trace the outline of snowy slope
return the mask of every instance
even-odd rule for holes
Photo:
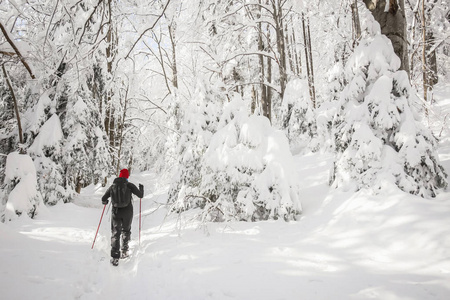
[[[133,224],[133,257],[116,268],[109,265],[109,214],[104,217],[94,250],[90,249],[101,213],[100,197],[104,190],[99,187],[88,187],[75,204],[59,204],[33,220],[23,217],[17,221],[0,225],[0,278],[2,299],[121,299],[124,295],[131,299],[450,299],[450,258],[449,193],[440,195],[436,200],[425,200],[395,191],[383,196],[370,196],[363,193],[349,194],[330,190],[326,184],[331,160],[324,154],[310,154],[296,159],[303,183],[303,215],[301,221],[288,223],[281,221],[254,223],[198,224],[187,214],[179,218],[166,215],[166,207],[159,205],[165,201],[165,188],[156,189],[157,175],[148,173],[131,176],[130,181],[146,183],[146,196],[143,200],[142,234],[140,248],[138,242],[138,199],[135,204],[136,217]]]
[[[298,222],[275,221],[254,223],[237,222],[229,223],[200,224],[193,219],[194,211],[179,215],[168,215],[164,204],[167,198],[167,187],[159,186],[158,175],[150,172],[131,175],[130,182],[145,184],[145,196],[142,202],[142,233],[140,246],[138,240],[139,199],[135,201],[135,215],[132,239],[133,257],[116,267],[109,265],[110,214],[105,212],[94,250],[91,246],[103,208],[100,199],[105,190],[99,186],[91,186],[85,189],[73,204],[59,204],[42,212],[33,220],[23,216],[12,222],[0,225],[0,299],[125,299],[215,299],[418,299],[450,299],[450,192],[441,193],[436,199],[426,200],[394,190],[375,196],[361,192],[354,194],[329,189],[327,183],[332,159],[330,155],[318,153],[294,157],[301,181],[303,214]],[[440,159],[450,174],[450,134],[446,126],[441,135]],[[450,96],[440,98],[435,115],[450,114]],[[432,124],[438,134],[443,124]],[[447,90],[443,90],[440,95],[450,95]]]

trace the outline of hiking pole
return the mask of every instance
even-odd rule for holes
[[[142,198],[140,198],[140,208],[139,212],[140,210],[139,217],[139,244],[140,246],[141,234],[141,208]]]
[[[95,235],[95,236],[91,249],[93,249],[95,242],[99,229],[102,219],[106,206],[106,204],[105,204],[103,209],[99,224],[97,230],[96,234]]]

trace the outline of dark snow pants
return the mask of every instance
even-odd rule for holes
[[[131,235],[131,227],[133,215],[133,207],[131,203],[127,207],[121,208],[112,208],[112,213],[111,228],[112,232],[111,239],[111,257],[116,258],[120,258],[120,248],[123,251],[128,251],[128,243],[130,239]],[[122,248],[120,247],[122,240]]]

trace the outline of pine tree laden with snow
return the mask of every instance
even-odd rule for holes
[[[446,176],[443,168],[439,163],[435,150],[436,140],[428,129],[424,127],[415,108],[419,102],[410,84],[405,71],[399,71],[400,59],[395,55],[390,40],[381,34],[379,26],[365,9],[363,13],[363,37],[348,62],[346,68],[347,85],[340,96],[339,109],[334,121],[334,135],[337,154],[332,172],[331,183],[336,187],[352,187],[357,190],[364,188],[369,188],[378,191],[393,184],[405,192],[425,197],[434,197],[438,189],[447,187]]]
[[[177,102],[172,109],[179,111],[172,117],[181,120],[172,120],[173,125],[179,126],[179,135],[174,133],[170,137],[170,141],[175,148],[175,152],[171,152],[171,156],[179,158],[173,165],[176,171],[169,192],[169,197],[168,202],[173,205],[174,210],[181,211],[195,207],[204,206],[201,200],[189,195],[199,195],[199,188],[201,181],[201,175],[200,171],[202,158],[210,142],[212,135],[216,130],[217,123],[218,105],[222,105],[211,91],[207,87],[206,83],[199,80],[194,94],[194,98],[188,103]]]
[[[308,81],[304,79],[294,79],[287,84],[283,99],[281,110],[282,127],[285,131],[292,149],[308,147],[317,133],[317,128],[314,110],[309,91]],[[313,149],[315,148],[312,144]]]
[[[257,116],[248,116],[248,108],[239,100],[233,100],[227,107],[221,120],[220,129],[214,134],[202,160],[200,193],[204,206],[202,215],[205,220],[218,221],[238,220],[255,221],[273,219],[295,220],[301,212],[301,207],[299,193],[299,182],[294,165],[288,142],[283,132],[273,129],[267,117]]]
[[[64,172],[61,165],[62,157],[62,145],[63,135],[60,120],[57,114],[53,114],[41,127],[39,133],[34,140],[28,151],[34,158],[34,163],[36,168],[38,184],[43,197],[44,204],[49,205],[54,205],[59,201],[64,199],[65,191],[63,177]]]

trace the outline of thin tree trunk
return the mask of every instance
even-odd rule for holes
[[[302,22],[304,41],[304,47],[305,57],[307,72],[308,81],[310,97],[314,108],[316,107],[315,100],[314,78],[312,67],[313,69],[312,60],[311,45],[309,25],[309,20],[306,24],[305,22],[305,18],[303,12],[302,15]]]
[[[295,30],[292,30],[291,42],[292,44],[294,55],[295,65],[296,69],[296,73],[298,76],[302,74],[301,54],[301,52],[299,51],[298,50],[295,33]],[[291,22],[293,25],[293,19],[291,16]]]
[[[355,1],[351,4],[352,15],[353,35],[353,47],[355,47],[360,38],[361,34],[361,30],[360,23],[358,8],[357,4],[357,0],[353,0]]]
[[[313,106],[313,108],[316,108],[315,88],[314,77],[314,71],[313,62],[311,41],[310,28],[309,22],[309,18],[308,17],[307,26],[308,43],[309,53],[310,75],[309,77],[310,79],[310,86],[312,98]]]
[[[261,94],[260,100],[262,112],[263,116],[269,118],[269,115],[267,111],[267,88],[265,84],[265,69],[264,56],[263,54],[259,54],[260,72],[259,70],[260,92],[260,96]],[[264,48],[263,37],[262,26],[261,22],[258,22],[258,50],[260,53],[266,50]],[[261,0],[259,0],[259,19],[261,16],[261,4],[262,4]]]
[[[255,111],[256,107],[257,99],[257,94],[256,90],[254,86],[252,86],[251,95],[251,114],[253,115]]]
[[[285,39],[283,27],[283,19],[281,1],[272,1],[273,17],[275,24],[275,29],[277,45],[278,52],[279,56],[279,60],[278,62],[279,66],[280,86],[281,93],[280,94],[282,100],[287,82],[287,71],[285,43]]]
[[[272,104],[272,89],[269,85],[267,88],[266,86],[266,106],[265,108],[267,113],[266,115],[271,123],[272,117],[272,110],[271,112]],[[267,58],[267,83],[270,84],[272,83],[272,60],[271,58]],[[268,44],[270,41],[270,32],[269,28],[267,28],[268,36],[267,34]],[[266,26],[269,27],[269,25]]]
[[[423,6],[424,21],[423,28],[424,26],[425,36],[424,40],[425,46],[425,58],[427,73],[427,81],[428,87],[431,91],[434,85],[438,84],[437,67],[436,52],[434,48],[435,40],[433,31],[430,25],[432,17],[431,15],[431,11],[434,7],[436,0],[434,1],[429,1],[427,6]]]
[[[3,73],[9,89],[13,100],[15,113],[17,121],[18,126],[19,140],[20,144],[23,144],[23,135],[21,121],[18,106],[17,99],[16,99],[12,84],[5,68],[4,64],[2,64]],[[24,155],[24,150],[20,147],[20,153]]]
[[[117,160],[117,174],[119,174],[120,168],[121,157],[122,147],[124,137],[123,134],[125,123],[127,107],[128,93],[128,87],[125,93],[124,104],[122,118],[120,126],[120,132],[118,137],[119,139],[118,155]]]
[[[76,178],[75,188],[75,192],[79,194],[81,193],[81,190],[83,186],[83,180],[82,176],[78,175]]]
[[[171,40],[172,48],[172,72],[173,74],[172,83],[175,88],[178,88],[177,67],[176,55],[176,51],[175,36],[174,38],[175,33],[175,29],[172,24],[168,26],[170,39]]]
[[[116,41],[113,35],[114,35],[112,16],[111,0],[108,0],[109,24],[108,30],[106,38],[107,46],[106,50],[107,68],[107,73],[111,84],[111,81],[113,77],[112,71],[114,55],[116,51],[115,45]],[[111,85],[110,85],[108,90],[106,92],[106,100],[105,126],[105,130],[107,135],[110,139],[110,147],[113,148],[115,147],[114,134],[114,114],[112,106],[112,101],[113,93]]]
[[[291,72],[295,74],[294,60],[293,47],[292,39],[290,37],[287,25],[287,22],[285,25],[285,32],[284,30],[285,36],[285,40],[288,41],[289,41],[286,52],[287,52],[289,62],[290,70]]]
[[[428,98],[428,93],[429,89],[427,71],[426,48],[426,27],[425,6],[425,0],[422,0],[422,13],[421,17],[422,25],[422,57],[423,87],[423,93],[424,101],[427,102]]]

